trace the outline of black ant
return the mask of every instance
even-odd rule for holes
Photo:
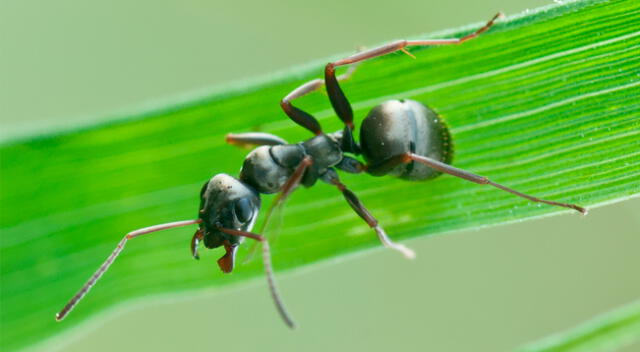
[[[265,133],[228,134],[226,139],[229,144],[259,146],[246,157],[241,170],[239,179],[226,174],[218,174],[205,183],[201,191],[198,219],[162,224],[136,230],[125,235],[113,252],[80,290],[55,317],[59,321],[66,316],[109,268],[131,238],[166,229],[194,224],[200,225],[191,241],[191,254],[198,260],[197,246],[201,240],[208,249],[224,246],[226,253],[217,262],[223,272],[230,273],[234,267],[236,250],[245,237],[261,242],[265,271],[271,294],[279,313],[287,325],[293,328],[294,323],[285,309],[275,285],[268,242],[262,235],[250,232],[257,218],[260,206],[260,193],[269,194],[279,192],[267,214],[265,224],[275,208],[279,207],[299,184],[310,187],[319,179],[337,188],[356,213],[373,229],[384,246],[398,251],[409,259],[415,257],[412,250],[391,240],[377,221],[354,194],[341,182],[335,169],[353,173],[366,172],[374,176],[391,175],[414,181],[431,179],[445,173],[479,184],[493,186],[529,200],[574,209],[586,215],[586,209],[576,205],[546,200],[524,194],[491,181],[485,177],[451,166],[453,150],[447,127],[435,112],[421,103],[410,100],[394,100],[385,102],[373,108],[364,120],[360,129],[360,144],[353,137],[354,126],[352,109],[339,84],[340,78],[335,75],[336,67],[356,63],[400,50],[406,52],[404,47],[456,44],[472,39],[489,29],[502,14],[498,13],[481,28],[469,35],[459,38],[408,41],[401,40],[359,53],[326,65],[324,81],[319,79],[313,80],[295,89],[279,103],[290,119],[313,133],[314,137],[301,143],[289,144],[279,137]],[[332,107],[345,126],[342,131],[326,134],[313,116],[292,105],[291,101],[319,88],[325,84]],[[363,163],[345,154],[363,155],[367,163]]]

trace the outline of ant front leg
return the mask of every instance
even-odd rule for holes
[[[357,145],[353,139],[352,132],[354,128],[353,119],[353,112],[349,102],[341,88],[335,75],[335,71],[336,67],[350,64],[353,64],[400,50],[411,56],[404,47],[413,46],[424,46],[454,44],[459,44],[476,37],[490,28],[494,23],[496,19],[503,17],[503,13],[498,13],[489,21],[484,26],[473,33],[459,38],[454,38],[423,40],[417,40],[413,41],[403,40],[393,42],[376,48],[361,52],[343,59],[327,64],[325,68],[325,82],[332,107],[338,116],[346,126],[343,136],[344,151],[357,152]],[[352,151],[348,148],[356,149]]]
[[[267,230],[274,214],[280,213],[285,202],[290,195],[297,187],[300,183],[306,171],[313,163],[313,159],[309,156],[305,156],[282,187],[279,193],[273,201],[266,213],[264,221],[260,232],[263,233]],[[256,250],[256,245],[252,245],[249,249],[245,262],[250,261],[253,257]],[[276,233],[271,240],[275,240]]]
[[[297,187],[300,183],[303,177],[305,172],[313,163],[313,159],[307,155],[302,160],[293,172],[289,178],[283,186],[280,192],[276,197],[272,203],[266,214],[265,220],[263,224],[263,232],[267,226],[271,217],[273,214],[275,209],[281,207],[290,195]]]
[[[198,260],[200,259],[198,251],[198,246],[200,242],[204,237],[204,235],[201,229],[197,229],[195,233],[192,238],[190,245],[191,252],[194,259]]]
[[[228,144],[236,146],[242,148],[250,148],[263,145],[283,145],[288,143],[285,140],[278,136],[272,134],[259,132],[250,132],[248,133],[244,133],[236,134],[230,133],[226,135],[225,140]]]
[[[395,243],[389,238],[384,230],[370,212],[365,207],[353,192],[348,189],[344,184],[340,182],[338,175],[333,169],[329,169],[326,173],[322,175],[322,180],[337,187],[342,193],[345,199],[356,213],[375,231],[380,241],[386,247],[398,251],[408,259],[415,259],[415,252],[403,245]]]

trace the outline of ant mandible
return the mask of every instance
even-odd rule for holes
[[[384,246],[398,251],[409,259],[415,256],[412,250],[391,240],[375,218],[352,192],[341,182],[335,169],[351,173],[368,173],[374,176],[392,175],[408,180],[427,180],[445,173],[482,185],[489,185],[532,201],[574,209],[586,215],[586,209],[573,204],[555,202],[527,195],[470,172],[451,166],[453,149],[447,127],[435,112],[421,103],[410,100],[391,100],[374,107],[363,121],[360,130],[360,144],[353,137],[354,126],[352,109],[339,84],[340,77],[335,76],[335,67],[357,63],[400,50],[406,52],[405,47],[458,44],[476,37],[489,29],[503,13],[498,13],[481,28],[473,33],[460,38],[397,41],[326,64],[324,80],[318,79],[305,83],[283,98],[280,105],[290,119],[313,133],[314,137],[301,143],[289,144],[279,137],[265,133],[228,134],[226,139],[229,144],[258,146],[245,159],[238,179],[226,174],[217,174],[204,184],[200,194],[200,203],[198,219],[167,223],[139,229],[126,234],[112,253],[79,291],[55,317],[59,322],[67,315],[107,270],[121,252],[129,239],[161,230],[195,224],[199,225],[191,241],[191,254],[199,259],[197,248],[201,240],[207,248],[224,247],[226,252],[217,262],[223,272],[230,273],[234,267],[236,250],[245,237],[261,242],[265,273],[272,297],[279,313],[287,325],[293,329],[294,323],[284,306],[275,285],[268,241],[262,235],[251,232],[260,208],[260,193],[269,194],[279,192],[266,215],[265,224],[274,209],[282,204],[298,185],[311,186],[319,179],[337,188],[356,213],[373,229]],[[345,126],[343,130],[326,134],[313,116],[292,105],[291,101],[319,88],[325,84],[332,107]],[[368,163],[364,164],[344,153],[363,156]]]

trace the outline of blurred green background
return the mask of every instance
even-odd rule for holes
[[[100,316],[84,326],[33,349],[50,351],[147,350],[162,351],[189,350],[363,350],[505,351],[543,336],[570,327],[590,317],[640,297],[640,283],[637,279],[640,218],[640,198],[592,210],[586,219],[573,214],[408,242],[420,255],[415,262],[404,261],[395,253],[379,250],[279,276],[281,289],[301,329],[290,333],[279,320],[261,278],[248,285],[184,297],[152,298]],[[146,1],[2,1],[0,7],[0,136],[1,140],[93,123],[114,114],[180,94],[235,84],[239,80],[258,77],[339,53],[351,53],[357,45],[371,46],[393,39],[483,21],[499,10],[511,14],[550,3],[536,0],[516,1],[427,1],[399,0],[390,2],[350,1],[305,2],[288,0],[269,2],[217,2],[209,1],[155,2]]]

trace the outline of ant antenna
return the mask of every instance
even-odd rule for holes
[[[128,240],[135,237],[171,228],[179,227],[201,223],[201,219],[180,221],[156,225],[135,230],[126,234],[116,247],[109,257],[105,261],[74,296],[70,300],[61,311],[56,314],[56,320],[59,321],[63,320],[69,313],[89,291],[108,269],[122,251]]]
[[[268,240],[263,236],[249,232],[240,231],[232,229],[223,228],[218,225],[218,230],[227,234],[237,236],[250,238],[262,243],[263,262],[266,276],[272,298],[280,315],[284,321],[291,329],[295,329],[295,324],[285,307],[279,294],[277,289],[272,267],[270,251]]]

